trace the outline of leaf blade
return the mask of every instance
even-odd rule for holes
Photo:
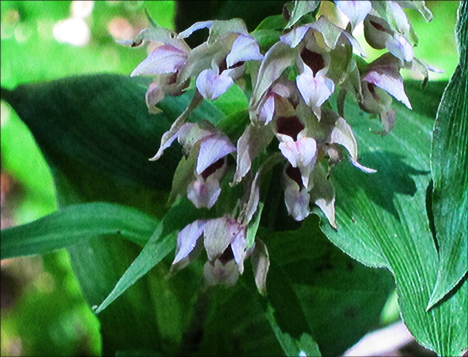
[[[431,167],[434,183],[432,195],[432,205],[435,229],[440,251],[440,265],[436,283],[428,304],[428,308],[432,307],[442,299],[461,281],[468,271],[468,258],[466,254],[459,252],[466,252],[468,248],[468,218],[466,212],[468,212],[468,176],[466,172],[468,161],[468,53],[466,44],[468,40],[468,5],[462,2],[459,7],[457,36],[460,61],[445,91],[438,111],[434,129],[434,136],[432,148],[432,158]]]
[[[156,227],[157,220],[135,209],[120,205],[100,202],[98,203],[88,203],[69,206],[33,222],[20,226],[2,230],[1,251],[1,259],[9,258],[27,255],[44,254],[59,249],[67,247],[103,234],[117,234],[139,245],[143,245]]]

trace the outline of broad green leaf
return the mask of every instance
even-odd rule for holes
[[[115,204],[103,203],[89,203],[69,206],[31,223],[3,230],[1,242],[1,259],[30,255],[43,254],[73,245],[104,234],[116,234],[142,246],[147,242],[157,225],[156,219],[134,209]]]
[[[184,228],[184,226],[196,220],[200,214],[193,204],[186,199],[184,199],[177,205],[167,213],[163,219],[159,224],[139,255],[133,262],[104,301],[100,305],[95,311],[98,315],[103,310],[132,285],[169,254],[174,248],[175,250],[177,233]]]
[[[317,343],[321,353],[326,356],[341,354],[377,325],[379,316],[394,285],[391,277],[386,270],[366,267],[349,257],[333,245],[329,241],[320,230],[317,216],[309,216],[299,230],[284,232],[269,232],[264,229],[260,230],[261,238],[268,247],[271,264],[267,282],[267,299],[270,306],[265,310],[272,324],[270,312],[274,310],[274,318],[278,326],[272,325],[283,347],[296,348],[305,336],[309,336]],[[289,351],[286,355],[297,355],[297,351]]]
[[[467,172],[468,162],[468,52],[467,48],[468,38],[468,6],[467,2],[460,2],[458,25],[456,33],[459,50],[460,61],[444,93],[437,115],[434,130],[431,167],[434,184],[432,195],[432,206],[436,235],[439,247],[440,265],[436,285],[429,301],[429,308],[436,304],[454,288],[468,271],[468,257],[466,253],[468,248],[468,176]]]
[[[162,134],[169,129],[171,123],[186,107],[192,92],[179,97],[169,97],[159,105],[164,113],[157,115],[149,114],[143,99],[146,91],[147,79],[137,79],[124,76],[103,74],[103,75],[70,77],[46,83],[28,84],[22,85],[11,91],[2,88],[2,98],[9,103],[32,132],[41,150],[48,156],[48,160],[68,160],[67,166],[76,162],[104,173],[110,178],[129,185],[139,186],[143,185],[155,189],[166,189],[170,187],[174,170],[181,155],[179,150],[170,148],[166,151],[161,159],[153,163],[148,161],[157,151]],[[222,112],[205,101],[191,116],[192,121],[208,118],[214,120],[223,116]]]
[[[426,308],[436,280],[439,264],[438,255],[425,208],[427,187],[430,181],[430,160],[431,136],[437,105],[440,100],[445,83],[429,83],[423,92],[417,83],[410,82],[405,85],[414,109],[411,111],[395,103],[397,121],[395,129],[383,138],[368,131],[369,123],[354,105],[349,104],[345,109],[345,116],[355,131],[362,165],[378,170],[373,174],[366,174],[346,163],[339,164],[332,176],[336,190],[336,214],[338,229],[334,230],[323,221],[322,229],[330,240],[348,254],[366,265],[387,267],[395,277],[402,318],[418,342],[442,355],[459,355],[467,345],[467,287],[462,287],[442,304],[427,312]]]

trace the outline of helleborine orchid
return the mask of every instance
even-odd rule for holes
[[[312,204],[321,209],[331,227],[339,229],[335,216],[335,193],[331,178],[334,167],[342,160],[348,160],[357,168],[367,173],[376,172],[358,163],[358,145],[352,129],[346,118],[344,107],[346,94],[352,94],[363,111],[380,117],[383,128],[382,135],[389,132],[395,124],[395,111],[392,107],[393,97],[411,109],[411,105],[405,92],[400,70],[404,68],[421,72],[427,81],[428,71],[435,69],[414,57],[413,47],[418,41],[402,7],[414,7],[429,22],[432,16],[422,2],[366,1],[334,1],[336,7],[349,21],[345,28],[335,24],[325,14],[315,18],[320,5],[319,1],[297,1],[285,7],[283,28],[277,28],[278,20],[264,22],[253,32],[249,33],[244,22],[239,19],[198,22],[178,34],[158,27],[141,32],[131,44],[138,45],[145,41],[157,42],[158,46],[131,74],[154,76],[146,94],[146,103],[152,113],[160,112],[155,106],[167,95],[178,96],[190,87],[194,94],[189,104],[162,137],[159,150],[151,160],[157,160],[176,139],[180,143],[184,154],[175,171],[169,204],[185,194],[196,208],[206,208],[220,218],[195,220],[178,233],[176,255],[172,267],[172,272],[186,265],[204,247],[208,259],[203,270],[207,284],[234,284],[243,272],[245,259],[251,255],[257,289],[264,294],[269,261],[267,248],[256,236],[269,188],[271,172],[281,172],[281,181],[287,213],[296,221],[303,221],[312,211]],[[193,123],[189,122],[192,112],[206,99],[214,102],[234,85],[239,85],[248,98],[248,107],[221,120],[225,133],[206,119]],[[362,23],[364,28],[365,38],[372,48],[389,50],[370,64],[364,60],[365,54],[351,32]],[[191,50],[184,40],[199,29],[208,29],[209,34],[205,42]],[[221,187],[233,191],[220,199]],[[230,185],[221,185],[228,177],[233,179]],[[337,113],[332,109],[336,91]],[[233,117],[247,121],[243,129],[244,122],[232,122]],[[231,156],[235,158],[236,168],[231,168]]]

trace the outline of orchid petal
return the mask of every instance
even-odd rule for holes
[[[157,48],[144,60],[135,68],[131,74],[131,76],[146,75],[153,75],[165,73],[175,73],[184,65],[187,59],[188,54],[170,45],[164,45]]]
[[[214,285],[222,283],[227,286],[233,286],[237,281],[239,276],[239,272],[235,261],[232,260],[224,264],[218,260],[216,260],[213,262],[207,261],[204,266],[204,274],[205,280],[208,285]]]
[[[233,43],[231,50],[229,54],[226,59],[226,63],[228,67],[232,67],[234,65],[239,62],[243,62],[253,60],[262,60],[264,56],[260,53],[260,49],[255,39],[248,35],[240,34]]]
[[[330,97],[334,90],[334,84],[332,80],[324,76],[319,75],[314,77],[312,70],[306,65],[304,65],[304,72],[298,76],[297,76],[296,80],[297,86],[306,104],[312,107],[319,107]]]
[[[316,142],[313,138],[307,137],[303,137],[296,141],[286,141],[279,144],[279,148],[283,155],[290,163],[292,167],[296,167],[300,169],[303,183],[304,187],[308,187],[309,175],[312,170],[314,165],[317,158],[317,147]]]
[[[198,91],[196,91],[188,107],[184,111],[174,122],[169,130],[165,133],[163,135],[161,139],[160,147],[158,151],[154,157],[148,160],[153,161],[158,160],[162,155],[164,150],[170,146],[174,140],[178,137],[179,131],[185,123],[186,120],[192,111],[196,109],[200,105],[203,100],[203,98]]]
[[[367,1],[334,1],[337,7],[350,21],[351,25],[351,29],[353,29],[360,23],[361,23],[371,10],[372,6],[371,2],[366,0]]]
[[[179,33],[180,34],[176,37],[179,39],[187,38],[188,37],[194,32],[198,30],[211,27],[214,21],[210,20],[211,21],[203,21],[194,23],[194,24],[187,29]]]
[[[296,51],[291,49],[288,45],[282,42],[276,42],[267,52],[260,66],[250,102],[250,108],[254,110],[256,109],[264,94],[273,83],[280,77],[283,72],[294,60],[296,56]]]
[[[313,184],[313,188],[310,193],[312,201],[320,208],[327,218],[331,226],[336,229],[337,227],[335,217],[335,196],[334,189],[332,184],[327,178],[327,172],[323,166],[324,165],[317,165],[313,171],[312,176]]]
[[[241,274],[243,273],[244,265],[243,265],[246,255],[246,232],[245,228],[239,225],[238,230],[233,239],[231,243],[231,247],[234,257],[234,259],[238,266],[239,273]]]
[[[259,155],[266,148],[273,138],[274,136],[273,132],[268,128],[263,126],[259,127],[254,125],[249,125],[239,139],[237,145],[237,166],[234,178],[234,182],[237,183],[245,176],[250,169],[253,159]]]
[[[172,264],[174,265],[180,261],[188,256],[191,251],[195,248],[197,241],[202,234],[204,230],[207,220],[197,220],[192,223],[186,226],[183,230],[178,233],[177,240],[177,253],[175,258]]]
[[[223,134],[219,134],[217,133],[201,140],[196,169],[197,174],[200,174],[211,165],[220,159],[236,150],[235,146],[231,142],[228,137]]]
[[[394,37],[390,37],[386,40],[385,45],[389,52],[398,58],[407,62],[411,62],[414,56],[414,52],[413,48],[406,38],[399,34],[395,34]]]
[[[293,29],[285,35],[281,36],[280,40],[292,48],[294,48],[298,46],[305,36],[307,32],[310,28],[310,26],[306,25],[304,25]]]
[[[145,94],[145,101],[150,113],[155,114],[162,112],[162,110],[154,106],[158,103],[165,97],[165,93],[161,86],[153,82],[149,84],[149,86],[146,93]]]
[[[206,69],[201,72],[198,76],[196,80],[196,84],[197,88],[204,98],[208,99],[213,100],[217,99],[221,94],[225,93],[234,82],[232,78],[226,75],[220,75],[215,71],[211,69]]]
[[[337,116],[334,112],[326,110],[329,114],[336,117],[334,126],[330,135],[329,143],[333,144],[334,143],[341,145],[346,148],[350,155],[353,160],[357,160],[358,153],[357,142],[354,135],[352,129],[343,117]]]
[[[225,217],[214,219],[208,221],[205,227],[204,234],[204,243],[205,249],[207,253],[208,260],[213,261],[221,256],[222,254],[230,244],[236,233],[231,224],[230,219]]]
[[[284,193],[285,202],[288,213],[290,215],[297,221],[301,221],[307,217],[310,213],[309,203],[310,201],[310,196],[305,187],[300,189],[296,182],[288,177],[286,178],[287,184]]]
[[[219,180],[208,177],[206,181],[200,178],[190,183],[187,188],[187,198],[194,204],[196,208],[201,208],[205,207],[209,209],[215,204],[221,192]]]
[[[259,122],[266,125],[267,124],[273,119],[273,116],[275,112],[275,97],[274,93],[272,93],[266,97],[266,99],[262,105],[260,106],[258,115],[257,117]]]
[[[402,78],[399,74],[398,71],[393,68],[389,67],[381,67],[377,69],[372,70],[365,75],[362,80],[373,84],[382,89],[386,91],[398,100],[404,104],[410,109],[412,109],[411,105],[407,96],[405,92]]]
[[[270,264],[268,251],[266,246],[261,240],[257,240],[251,257],[251,261],[257,288],[260,293],[265,296],[266,294],[266,279]]]

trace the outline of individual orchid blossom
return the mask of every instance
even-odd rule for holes
[[[221,192],[220,180],[225,174],[227,167],[226,156],[235,151],[235,147],[227,137],[216,129],[208,122],[203,121],[195,124],[186,124],[181,127],[177,136],[179,142],[182,146],[188,157],[181,160],[176,170],[174,177],[173,187],[171,193],[170,202],[186,192],[189,199],[198,209],[203,207],[210,208],[215,204]]]
[[[221,94],[225,93],[234,82],[236,80],[243,76],[245,72],[245,62],[253,60],[262,60],[263,57],[261,53],[258,45],[254,38],[247,34],[238,34],[232,45],[231,50],[227,56],[217,61],[215,56],[212,63],[212,68],[203,70],[198,76],[196,81],[196,85],[199,91],[205,98],[213,100],[217,99]]]
[[[154,80],[150,85],[146,94],[146,102],[150,112],[156,114],[162,111],[155,107],[167,94],[173,96],[182,94],[183,90],[190,84],[186,81],[181,82],[177,81],[178,74],[185,65],[191,50],[184,40],[175,39],[175,34],[169,30],[159,28],[143,30],[133,41],[132,46],[136,46],[140,44],[144,41],[154,41],[161,45],[151,52],[146,59],[137,66],[131,74],[131,76],[155,76]]]
[[[244,267],[244,260],[251,251],[248,252],[246,248],[246,227],[242,225],[234,219],[224,215],[223,217],[209,220],[197,220],[187,226],[178,234],[176,255],[172,264],[174,269],[188,264],[191,258],[189,256],[197,245],[199,239],[203,234],[203,246],[207,254],[208,259],[207,266],[205,266],[205,275],[209,283],[214,281],[218,283],[221,282],[231,285],[237,280],[238,275],[243,273]],[[236,269],[233,269],[233,263]]]
[[[373,48],[378,49],[386,48],[396,57],[407,62],[411,62],[413,60],[414,54],[413,48],[409,41],[402,35],[391,29],[390,25],[385,20],[373,15],[368,15],[364,22],[364,32],[366,40]]]
[[[317,158],[317,148],[316,141],[311,137],[306,136],[307,131],[304,125],[297,116],[293,116],[289,117],[281,117],[276,120],[276,134],[280,142],[279,148],[283,155],[290,163],[294,168],[298,168],[301,172],[302,182],[305,187],[307,187],[310,173],[312,170]]]

